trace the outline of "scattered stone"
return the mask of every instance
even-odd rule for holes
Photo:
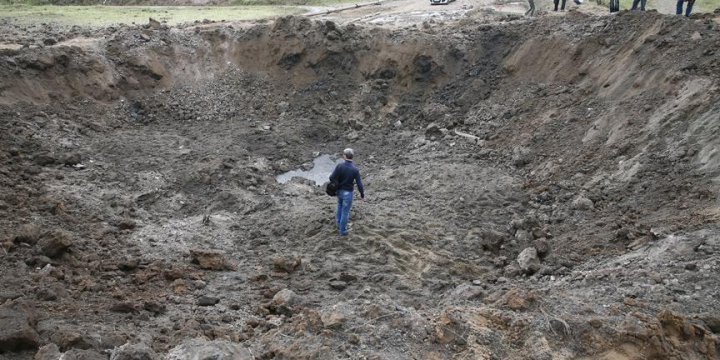
[[[100,349],[113,349],[120,346],[124,345],[128,340],[128,336],[119,332],[117,333],[107,333],[103,336],[101,338],[99,346]]]
[[[232,265],[226,260],[224,252],[217,250],[191,249],[190,254],[192,258],[192,262],[199,265],[201,269],[219,271],[232,269]]]
[[[535,240],[533,245],[537,252],[537,254],[540,258],[544,258],[548,255],[550,251],[550,247],[546,239],[544,238],[540,238]]]
[[[151,17],[149,19],[148,26],[149,28],[154,29],[158,29],[162,26],[160,22]]]
[[[54,332],[50,337],[50,341],[58,346],[61,351],[67,351],[74,348],[79,349],[92,349],[97,345],[97,341],[88,335],[81,333],[75,329],[61,328]]]
[[[283,289],[276,293],[273,297],[272,301],[272,305],[276,307],[290,307],[294,305],[297,301],[297,296],[292,290],[288,289]]]
[[[219,303],[220,299],[215,297],[207,296],[201,296],[197,301],[197,305],[202,306],[213,306]]]
[[[117,229],[124,230],[131,230],[136,228],[137,224],[134,220],[130,219],[120,219],[122,220],[118,220],[114,225],[119,228]]]
[[[554,272],[553,268],[549,266],[542,266],[540,270],[537,273],[540,275],[552,275]]]
[[[157,316],[166,312],[166,306],[163,304],[153,301],[146,301],[143,305],[143,309],[147,311],[152,313]]]
[[[518,256],[517,261],[519,266],[521,270],[528,274],[532,274],[538,271],[541,266],[537,251],[534,247],[530,247],[523,250]]]
[[[52,265],[56,263],[53,260],[46,256],[41,255],[37,255],[32,257],[25,262],[30,266],[34,266],[39,268],[43,268],[48,265]]]
[[[58,161],[52,155],[48,154],[39,154],[34,157],[33,160],[37,164],[41,166],[46,166],[55,164]]]
[[[596,329],[601,328],[604,323],[603,319],[602,319],[598,317],[593,317],[595,318],[592,318],[587,321],[589,325]]]
[[[13,304],[0,307],[0,336],[0,352],[10,352],[37,348],[40,340],[39,336],[34,328],[34,318],[31,313],[30,309],[20,304]]]
[[[531,160],[531,150],[525,147],[519,146],[513,149],[513,153],[512,160],[513,165],[517,167],[521,167],[527,165]]]
[[[201,359],[232,360],[250,360],[255,358],[249,350],[243,347],[238,344],[227,341],[219,340],[209,341],[202,339],[185,340],[186,341],[170,350],[166,357],[167,360],[197,360]]]
[[[63,164],[67,166],[74,166],[80,164],[82,161],[82,156],[78,153],[72,153],[66,155],[63,160]]]
[[[57,40],[53,38],[47,38],[43,39],[43,44],[47,46],[51,46],[57,44]]]
[[[272,328],[276,328],[280,327],[283,323],[284,322],[284,318],[283,316],[270,315],[267,319],[266,324],[270,326]]]
[[[275,271],[289,273],[293,272],[300,266],[302,262],[301,258],[297,257],[278,257],[273,260],[273,266]]]
[[[503,273],[504,277],[510,278],[515,277],[521,274],[523,272],[522,271],[516,262],[513,262],[509,264],[503,269]]]
[[[685,269],[690,271],[694,271],[697,270],[697,264],[695,263],[689,263],[685,265]]]
[[[25,224],[19,228],[12,240],[17,244],[25,243],[31,245],[35,245],[38,241],[41,235],[39,227],[33,224]]]
[[[480,299],[484,296],[484,292],[482,287],[474,285],[468,284],[461,284],[454,289],[452,293],[454,298],[458,298],[468,300]]]
[[[349,283],[353,282],[357,280],[357,276],[350,274],[342,272],[338,277],[338,280],[343,281]]]
[[[71,349],[63,354],[61,358],[63,360],[107,360],[107,356],[99,353],[96,351],[88,349]]]
[[[60,359],[62,355],[57,345],[53,343],[50,343],[40,348],[34,357],[34,360],[56,360]]]
[[[133,271],[137,269],[139,265],[139,260],[135,259],[128,259],[121,261],[117,266],[119,270],[127,272]]]
[[[578,210],[590,210],[594,208],[594,204],[593,201],[587,198],[582,196],[579,196],[573,200],[572,204],[572,208]]]
[[[138,308],[134,303],[130,302],[121,302],[115,304],[111,306],[109,310],[113,312],[124,313],[130,313],[137,312]]]
[[[321,320],[325,328],[332,329],[336,329],[341,328],[346,321],[345,317],[342,313],[336,312],[331,312],[327,313],[321,313]]]
[[[522,244],[526,244],[532,240],[532,236],[530,232],[524,229],[520,229],[516,231],[515,236],[516,240]]]
[[[434,330],[434,341],[440,344],[447,344],[466,345],[466,337],[464,335],[469,333],[469,328],[467,323],[462,316],[463,314],[459,311],[450,309],[446,311],[437,319]]]
[[[485,251],[495,252],[499,251],[505,240],[505,234],[492,230],[485,230],[479,235],[480,239],[480,244],[481,248]]]
[[[110,360],[159,360],[159,356],[149,347],[146,345],[141,343],[137,344],[131,344],[127,343],[117,348],[112,351],[110,356]]]
[[[336,281],[330,281],[329,285],[331,289],[341,291],[348,287],[348,283],[344,281],[334,280]]]
[[[58,294],[52,289],[45,287],[40,289],[36,292],[36,296],[39,300],[46,301],[53,301],[58,299]]]
[[[0,290],[0,304],[4,303],[9,300],[14,300],[23,296],[23,294],[21,293],[8,290]]]
[[[441,137],[443,134],[442,130],[441,130],[440,126],[435,123],[431,123],[426,127],[425,132],[425,137],[428,139]]]
[[[703,321],[710,330],[711,331],[716,334],[720,334],[720,316],[719,318],[717,313],[713,315],[704,316]]]
[[[533,292],[525,292],[515,288],[510,290],[503,296],[501,300],[503,304],[512,310],[516,311],[525,310],[530,306],[530,304],[536,301],[536,294]]]
[[[56,258],[64,254],[69,247],[73,244],[70,234],[61,230],[45,233],[38,243],[42,254],[50,258]]]

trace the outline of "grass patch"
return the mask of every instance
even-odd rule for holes
[[[149,17],[173,25],[207,19],[213,21],[219,21],[254,20],[301,13],[305,10],[294,7],[280,6],[223,6],[219,7],[201,6],[63,6],[44,5],[40,6],[15,5],[0,5],[0,18],[9,18],[21,23],[46,23],[51,22],[65,25],[102,26],[121,24],[146,23]]]

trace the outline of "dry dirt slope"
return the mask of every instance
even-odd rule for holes
[[[507,358],[710,359],[718,357],[718,276],[720,247],[718,195],[719,37],[716,20],[709,16],[693,19],[623,13],[613,17],[592,17],[574,13],[564,18],[448,25],[451,37],[433,29],[406,31],[283,18],[272,24],[243,27],[221,24],[181,29],[149,27],[106,29],[97,40],[74,39],[52,46],[4,51],[0,63],[0,160],[2,252],[0,358],[149,358],[191,359],[196,352],[233,354],[237,358],[503,359]],[[348,144],[356,148],[371,202],[355,206],[351,237],[339,241],[332,226],[333,200],[303,181],[277,185],[273,176],[311,161],[315,153],[334,153]]]

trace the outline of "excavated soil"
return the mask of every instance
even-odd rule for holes
[[[207,24],[174,28],[158,25],[61,32],[44,29],[31,37],[6,22],[0,47],[0,321],[0,359],[157,359],[717,359],[720,351],[720,33],[715,15],[696,15],[691,19],[648,13],[593,16],[573,11],[564,16],[529,19],[473,20],[395,29],[291,17],[264,24]],[[349,238],[339,238],[334,228],[334,200],[307,179],[278,184],[275,176],[297,168],[307,169],[318,154],[336,154],[346,146],[355,148],[369,202],[355,202]],[[49,34],[55,38],[38,47],[34,42]]]

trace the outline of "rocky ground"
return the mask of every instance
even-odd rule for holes
[[[627,12],[601,17],[572,12],[565,16],[534,19],[469,17],[447,24],[401,29],[287,17],[267,24],[204,24],[173,29],[158,24],[102,30],[42,44],[4,23],[0,62],[0,285],[0,359],[338,359],[715,359],[720,353],[719,283],[720,71],[718,16],[709,13],[689,19]],[[348,145],[356,149],[369,200],[354,204],[349,238],[335,236],[333,198],[302,178],[281,186],[274,176],[309,164],[317,154],[335,154]]]

